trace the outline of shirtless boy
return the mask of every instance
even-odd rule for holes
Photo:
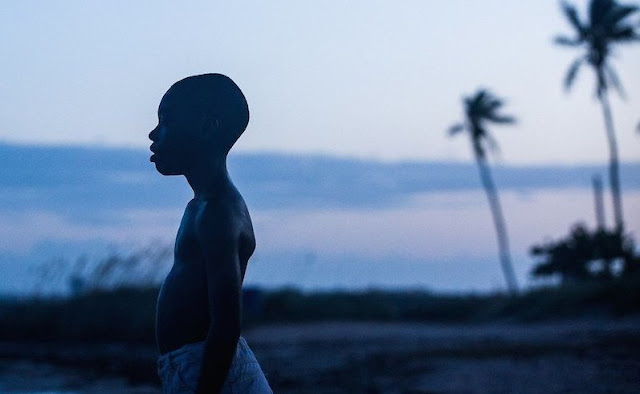
[[[228,77],[218,74],[206,74],[186,78],[174,84],[164,95],[158,109],[159,124],[150,133],[152,155],[150,159],[162,175],[184,175],[194,192],[194,198],[187,204],[176,238],[173,265],[162,286],[157,302],[156,339],[160,355],[158,365],[164,393],[272,393],[263,373],[246,341],[240,336],[241,324],[241,287],[248,261],[255,248],[255,241],[250,217],[242,197],[229,178],[226,166],[226,158],[229,151],[248,124],[249,114],[246,100],[237,85]]]

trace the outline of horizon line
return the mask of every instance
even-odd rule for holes
[[[323,151],[280,151],[271,149],[259,150],[246,150],[242,149],[230,152],[230,156],[255,156],[264,155],[297,158],[321,158],[350,161],[389,164],[427,164],[442,163],[458,165],[476,165],[473,158],[467,160],[435,158],[387,158],[371,155],[342,154]],[[114,143],[58,142],[50,142],[40,143],[25,141],[0,139],[0,146],[23,148],[79,149],[111,151],[138,151],[143,152],[149,149],[141,146],[130,146]],[[571,168],[584,167],[608,166],[608,160],[595,161],[574,161],[560,162],[556,161],[540,162],[507,162],[495,157],[490,157],[489,161],[491,165],[498,167],[513,167],[517,168],[530,167],[540,168],[549,167],[567,167]],[[640,165],[640,158],[632,160],[618,160],[619,164],[626,165]]]

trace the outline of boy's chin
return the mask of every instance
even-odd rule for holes
[[[174,169],[168,168],[160,164],[156,163],[154,163],[157,171],[161,174],[167,176],[177,175],[181,175],[182,173],[181,172]]]

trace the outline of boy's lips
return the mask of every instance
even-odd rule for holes
[[[156,155],[156,154],[153,144],[150,146],[150,150],[152,153],[150,157],[150,161],[153,162]]]

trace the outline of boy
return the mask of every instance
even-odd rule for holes
[[[174,253],[174,263],[162,286],[158,299],[156,317],[156,339],[160,355],[158,365],[164,393],[272,393],[255,357],[240,334],[241,316],[241,286],[248,261],[255,248],[255,241],[250,217],[242,197],[229,178],[226,167],[226,158],[230,149],[248,125],[249,115],[246,100],[237,85],[228,77],[218,74],[206,74],[186,78],[174,84],[164,95],[158,109],[159,124],[149,135],[152,154],[150,159],[162,175],[184,175],[194,192],[194,198],[188,203],[177,234]]]

